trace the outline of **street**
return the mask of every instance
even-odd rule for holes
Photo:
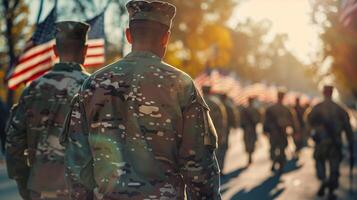
[[[245,168],[247,158],[244,152],[244,147],[241,139],[242,135],[241,131],[233,131],[230,137],[230,148],[227,155],[225,174],[222,178],[222,192],[224,200],[269,200],[273,199],[280,200],[321,200],[315,195],[319,187],[319,183],[315,176],[314,165],[312,158],[312,148],[306,148],[304,149],[298,162],[290,160],[285,168],[285,172],[280,178],[276,176],[270,171],[271,165],[268,152],[269,146],[266,137],[261,135],[257,144],[257,149],[255,154],[253,163],[249,168]],[[356,200],[357,183],[356,178],[353,184],[353,194],[349,190],[349,176],[348,163],[344,162],[341,169],[340,188],[337,193],[340,200]],[[1,164],[0,173],[0,200],[19,200],[16,187],[13,181],[8,181],[5,169],[4,164]],[[288,157],[291,157],[293,150],[293,145],[290,145],[288,151]]]

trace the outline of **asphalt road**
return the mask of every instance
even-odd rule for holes
[[[299,161],[290,160],[285,168],[285,172],[280,176],[276,176],[270,171],[271,165],[268,151],[269,147],[268,142],[265,136],[260,136],[258,142],[253,164],[249,168],[245,168],[247,160],[242,141],[242,135],[241,131],[233,131],[230,137],[230,148],[227,154],[226,161],[226,167],[224,170],[225,176],[222,177],[222,191],[224,200],[270,200],[274,199],[281,200],[321,200],[324,198],[316,198],[316,193],[319,187],[319,183],[315,176],[314,162],[312,158],[312,148],[305,148],[302,153]],[[353,184],[353,192],[349,192],[348,165],[345,161],[341,169],[341,185],[338,191],[338,196],[340,200],[357,200],[357,167],[354,174],[356,178]],[[15,183],[7,179],[6,170],[4,164],[0,162],[0,200],[20,200],[17,191]],[[291,158],[294,146],[292,144],[287,151],[290,158]]]

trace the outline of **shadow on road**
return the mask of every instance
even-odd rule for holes
[[[264,200],[269,200],[276,199],[285,189],[284,187],[278,188],[280,187],[277,187],[281,181],[280,179],[281,175],[279,174],[274,174],[264,181],[259,185],[252,189],[248,191],[244,189],[241,190],[230,199],[235,200],[251,200],[255,199]],[[288,161],[284,169],[284,173],[289,173],[299,169],[303,166],[298,164],[297,160],[293,159],[295,160],[292,160]]]
[[[227,174],[222,175],[221,178],[221,185],[224,185],[225,184],[230,180],[234,178],[236,178],[243,172],[247,169],[247,167],[243,167],[241,168],[240,168],[234,171]]]

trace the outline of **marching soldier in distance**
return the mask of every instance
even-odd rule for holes
[[[159,1],[148,2],[140,1],[129,1],[127,5],[129,16],[129,27],[126,32],[127,39],[132,45],[132,52],[120,60],[96,72],[85,81],[78,95],[73,99],[71,112],[68,116],[63,134],[62,143],[67,146],[65,159],[68,183],[70,188],[71,198],[81,200],[90,198],[107,200],[112,199],[130,199],[134,200],[151,199],[185,199],[187,194],[189,199],[207,199],[214,200],[221,199],[219,189],[219,169],[214,151],[217,146],[217,137],[215,129],[209,114],[209,109],[190,77],[185,73],[162,61],[169,41],[171,24],[177,9],[171,4]]]
[[[293,135],[293,140],[295,144],[295,156],[298,160],[301,149],[305,146],[304,145],[306,144],[306,126],[304,118],[306,110],[306,108],[301,105],[300,99],[298,96],[295,100],[295,104],[292,109],[295,117],[295,125],[296,123],[295,129]]]
[[[238,127],[239,119],[238,111],[236,106],[234,104],[233,100],[226,94],[220,94],[219,97],[224,106],[226,111],[227,119],[226,137],[225,146],[223,146],[222,151],[223,163],[224,163],[225,158],[229,147],[229,137],[232,130]],[[224,165],[225,164],[221,165],[223,166],[221,169],[223,170]]]
[[[249,97],[248,102],[248,106],[242,108],[240,114],[241,127],[242,127],[244,133],[243,137],[245,146],[245,149],[248,154],[248,164],[249,166],[252,162],[252,156],[254,152],[257,139],[257,135],[256,128],[257,124],[259,123],[261,119],[261,115],[259,111],[255,106],[254,103],[256,99],[253,97]]]
[[[284,166],[286,162],[286,157],[285,150],[288,145],[288,141],[287,128],[290,127],[294,128],[294,121],[293,116],[289,108],[284,105],[283,103],[286,91],[280,90],[278,93],[278,99],[277,103],[267,108],[265,115],[264,126],[264,132],[268,135],[270,142],[270,153],[272,161],[272,171],[277,171],[282,174]]]
[[[317,175],[322,184],[318,192],[318,196],[325,196],[325,190],[328,189],[328,199],[333,200],[337,199],[334,191],[338,188],[339,184],[340,169],[339,169],[342,158],[342,132],[345,132],[349,145],[350,155],[353,161],[354,138],[348,113],[340,106],[332,100],[333,86],[325,86],[323,90],[324,100],[320,103],[313,107],[311,111],[308,115],[308,122],[312,129],[312,137],[315,142],[314,158],[316,162],[316,167]],[[327,176],[326,168],[327,164],[330,172]]]
[[[55,53],[60,57],[60,63],[54,65],[50,71],[30,84],[23,92],[18,104],[8,125],[6,149],[7,166],[9,177],[16,180],[21,196],[25,199],[68,199],[68,190],[65,183],[64,152],[64,147],[60,145],[59,138],[65,118],[70,109],[70,103],[75,94],[79,91],[80,87],[84,81],[89,75],[82,67],[87,49],[86,41],[89,25],[80,22],[68,21],[56,23],[56,35],[55,33],[56,44],[54,47]]]
[[[221,171],[221,175],[223,175],[224,164],[225,158],[225,154],[227,150],[228,146],[228,123],[226,107],[225,106],[221,100],[217,95],[211,93],[211,87],[209,86],[205,86],[202,88],[203,92],[204,98],[209,108],[210,108],[212,120],[217,132],[218,138],[218,142],[217,157],[218,161]]]

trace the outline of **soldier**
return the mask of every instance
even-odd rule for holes
[[[296,158],[298,158],[301,150],[304,146],[306,142],[306,127],[304,118],[306,109],[305,107],[301,106],[300,99],[298,96],[295,100],[295,104],[293,108],[293,112],[295,117],[295,125],[296,123],[295,130],[293,136],[293,140],[295,144],[296,149],[295,150],[295,154]]]
[[[284,104],[283,106],[283,102],[285,95],[285,91],[278,91],[278,102],[275,104],[267,108],[265,115],[264,126],[264,132],[269,136],[270,144],[270,153],[272,161],[272,171],[278,170],[279,173],[281,173],[284,167],[286,160],[285,150],[288,145],[287,134],[287,127],[293,127],[294,123],[292,114],[289,109]],[[278,167],[275,166],[278,165]]]
[[[261,115],[259,111],[254,105],[255,99],[254,97],[250,97],[248,100],[248,106],[241,109],[240,116],[241,122],[241,126],[244,132],[243,138],[244,140],[245,145],[245,149],[248,154],[248,164],[249,166],[252,162],[252,155],[255,149],[255,146],[257,139],[256,127],[258,123],[259,123],[261,119]]]
[[[83,23],[70,21],[65,22],[60,22],[56,24],[56,44],[54,47],[55,53],[60,57],[60,63],[54,65],[50,71],[30,84],[23,92],[19,102],[18,106],[11,119],[7,133],[7,166],[9,177],[16,180],[18,185],[21,196],[25,199],[67,199],[68,190],[65,184],[64,161],[64,147],[60,145],[59,138],[65,118],[70,109],[70,103],[75,94],[79,91],[80,87],[88,75],[80,64],[83,64],[87,49],[86,40],[89,26]]]
[[[186,74],[162,61],[168,44],[172,21],[177,9],[171,4],[159,1],[150,2],[144,1],[130,1],[127,5],[129,16],[129,27],[126,32],[127,38],[132,45],[132,52],[120,60],[96,72],[85,81],[78,96],[73,99],[73,108],[67,119],[62,141],[67,146],[65,159],[68,183],[70,188],[71,198],[80,200],[89,199],[94,195],[96,199],[130,199],[134,200],[151,199],[185,199],[186,194],[191,199],[221,199],[219,189],[219,169],[214,151],[217,146],[217,136],[208,111],[208,107],[195,86],[192,79]]]
[[[211,112],[210,112],[212,119],[214,125],[217,131],[218,139],[217,159],[221,170],[221,175],[223,175],[224,164],[225,158],[225,154],[227,150],[228,146],[228,123],[226,107],[225,106],[221,100],[217,95],[211,93],[211,87],[209,86],[204,86],[203,88],[203,92],[204,98]]]
[[[5,143],[6,139],[5,126],[7,120],[8,114],[8,110],[3,102],[0,99],[0,144],[1,152],[4,153],[5,153]],[[1,154],[0,157],[1,158]],[[1,163],[1,160],[0,161]]]
[[[312,137],[315,142],[314,158],[316,162],[317,175],[322,184],[318,192],[318,196],[324,196],[327,187],[329,190],[328,199],[333,200],[337,198],[334,192],[339,186],[339,182],[338,180],[340,175],[339,168],[342,158],[342,132],[345,131],[349,145],[350,155],[353,159],[354,138],[348,113],[340,106],[332,101],[333,87],[331,86],[325,86],[323,90],[324,100],[315,106],[308,115],[308,122],[312,129]],[[327,162],[329,166],[329,178],[326,174],[326,166]]]

